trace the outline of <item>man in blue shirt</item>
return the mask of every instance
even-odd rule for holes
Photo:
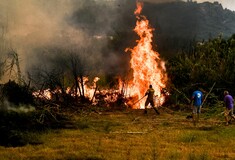
[[[199,121],[199,114],[201,113],[201,109],[202,105],[203,93],[199,90],[197,90],[193,92],[191,99],[192,104],[193,104],[192,110],[193,122],[195,126],[197,124],[195,123]]]

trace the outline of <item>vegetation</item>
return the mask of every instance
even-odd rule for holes
[[[217,159],[232,159],[234,156],[234,150],[235,136],[235,131],[234,124],[228,126],[224,126],[223,117],[220,113],[222,108],[216,105],[217,110],[215,115],[208,117],[203,110],[201,117],[200,122],[195,128],[190,119],[186,119],[187,112],[173,112],[169,113],[163,108],[160,109],[161,115],[157,116],[153,110],[148,111],[148,115],[144,115],[142,110],[133,110],[106,112],[84,112],[81,114],[72,114],[74,127],[69,129],[58,129],[48,130],[39,136],[37,132],[27,137],[32,141],[37,138],[37,146],[30,143],[21,147],[0,147],[0,155],[2,160],[18,159],[20,160],[43,159],[47,160],[52,159],[62,160],[80,159],[86,160],[90,159],[98,160],[111,159],[115,160],[122,159],[168,159],[191,160],[204,159],[208,160]]]
[[[167,69],[169,77],[171,81],[171,86],[173,93],[181,95],[177,97],[183,97],[182,94],[189,95],[193,92],[192,91],[199,87],[207,94],[215,82],[216,84],[211,95],[211,101],[207,101],[207,103],[213,103],[217,99],[222,99],[223,90],[228,90],[233,96],[235,93],[234,85],[235,77],[234,67],[235,57],[235,47],[234,43],[235,39],[235,34],[228,39],[223,39],[220,35],[219,37],[205,42],[195,43],[194,48],[191,52],[182,52],[176,56],[170,59],[167,64]],[[174,91],[176,87],[181,93]]]
[[[122,97],[118,97],[117,101],[109,103],[105,101],[106,95],[98,95],[99,101],[96,105],[92,105],[92,101],[85,94],[85,85],[94,83],[85,78],[93,78],[99,74],[102,79],[98,87],[94,85],[94,93],[102,87],[115,88],[116,83],[116,70],[123,76],[128,72],[128,55],[119,55],[125,48],[127,43],[133,45],[135,37],[124,26],[109,39],[107,48],[102,48],[103,54],[110,62],[110,52],[115,52],[114,57],[123,57],[119,67],[112,64],[110,68],[98,60],[93,62],[97,46],[82,48],[73,47],[69,50],[52,46],[34,50],[40,59],[28,74],[28,84],[21,74],[20,63],[20,58],[15,50],[6,45],[4,37],[2,35],[0,50],[5,55],[0,57],[0,79],[8,72],[12,78],[13,70],[16,69],[16,77],[1,85],[0,90],[0,156],[2,160],[23,159],[49,159],[63,160],[82,159],[89,160],[120,159],[185,159],[190,160],[203,159],[207,160],[214,159],[231,159],[235,156],[233,147],[235,142],[235,134],[234,121],[228,126],[224,125],[222,94],[226,88],[234,97],[235,93],[234,83],[235,79],[235,35],[225,39],[221,36],[207,41],[198,42],[197,39],[190,41],[184,37],[176,44],[178,31],[170,39],[170,46],[164,46],[169,44],[169,39],[164,39],[165,34],[161,34],[162,45],[160,49],[172,48],[178,52],[173,56],[165,57],[169,79],[166,90],[171,94],[165,104],[159,108],[161,115],[157,117],[152,110],[145,116],[141,110],[134,110],[128,109]],[[193,90],[199,87],[207,97],[203,107],[199,123],[194,127],[191,119],[190,96]],[[87,7],[79,12],[73,14],[74,22],[79,19],[78,23],[82,23],[85,27],[93,24],[98,10],[86,15],[80,19],[80,14],[86,13]],[[106,74],[100,71],[102,67],[112,70]],[[47,88],[51,98],[47,98],[43,93]],[[196,6],[196,3],[181,3],[179,4]],[[221,5],[214,3],[216,9],[221,10]],[[235,16],[229,11],[225,11],[230,17]],[[134,25],[133,21],[129,21],[127,26]],[[173,35],[171,26],[167,31]],[[191,15],[184,12],[187,19]],[[223,20],[227,23],[227,18],[225,14]],[[36,91],[39,97],[33,96]],[[171,21],[176,19],[170,15]],[[169,4],[160,4],[164,7]],[[194,27],[194,24],[189,24]]]
[[[29,86],[24,85],[22,86],[18,84],[14,81],[9,80],[8,82],[3,85],[1,90],[2,94],[2,101],[7,101],[15,105],[25,104],[26,105],[33,104],[33,97],[32,93],[28,87]]]

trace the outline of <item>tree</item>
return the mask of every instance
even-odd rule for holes
[[[195,84],[200,84],[204,88],[208,89],[212,84],[216,82],[216,87],[225,89],[229,89],[231,93],[235,93],[235,89],[233,89],[235,84],[235,55],[234,34],[231,38],[227,39],[223,39],[222,36],[218,36],[217,38],[209,40],[205,42],[199,42],[194,46],[196,50],[192,53],[183,52],[172,58],[167,62],[167,68],[168,74],[171,79],[172,83],[177,88],[182,91],[182,90],[186,93],[190,93],[193,88]]]
[[[8,57],[6,61],[7,62],[6,67],[6,73],[8,70],[11,77],[12,72],[14,69],[15,66],[16,68],[17,72],[16,74],[17,76],[17,80],[19,84],[22,84],[23,81],[21,73],[19,58],[19,56],[17,52],[15,50],[11,49],[12,50],[8,53]]]
[[[89,56],[92,55],[89,53],[90,51],[84,48],[79,48],[81,49],[70,50],[69,53],[68,63],[68,68],[72,74],[74,80],[75,86],[75,93],[78,93],[79,90],[79,95],[80,95],[82,100],[84,100],[85,96],[85,92],[84,87],[85,83],[84,78],[87,77],[88,77],[89,72],[90,72],[93,65],[91,60]],[[76,95],[77,97],[77,94]]]
[[[7,31],[7,27],[2,25],[0,29],[0,80],[1,78],[4,74],[5,66],[6,65],[5,61],[5,57],[6,55],[9,51],[9,43],[6,37]]]
[[[69,49],[58,48],[54,48],[44,49],[43,51],[39,51],[38,58],[39,58],[39,62],[43,62],[43,64],[39,63],[32,68],[30,72],[30,78],[36,88],[41,90],[50,89],[52,93],[56,90],[60,92],[62,96],[67,95],[65,94],[74,95],[77,99],[80,95],[81,100],[85,100],[85,77],[90,77],[93,69],[93,63],[92,59],[94,59],[92,54],[93,54],[92,50],[84,48],[76,48],[68,50]],[[70,88],[70,93],[66,92],[66,88]],[[97,74],[97,69],[96,72]]]

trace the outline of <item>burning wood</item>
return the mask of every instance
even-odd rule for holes
[[[89,100],[92,105],[101,105],[105,107],[106,106],[110,106],[115,103],[120,102],[120,98],[121,99],[125,98],[121,95],[119,90],[111,89],[104,89],[100,90],[96,84],[99,79],[100,78],[96,77],[95,78],[91,84],[92,85],[88,85],[89,83],[88,84],[89,79],[86,77],[85,76],[83,81],[84,83],[84,87],[85,97]],[[74,98],[74,101],[76,101],[76,97],[82,96],[78,93],[80,92],[75,92],[74,93],[75,89],[70,89],[73,87],[67,87],[67,88],[64,94],[61,93],[63,93],[61,89],[58,88],[54,90],[48,89],[43,90],[39,91],[33,92],[33,96],[39,99],[47,101],[60,102],[60,103],[64,101],[65,98],[62,97],[68,96]]]

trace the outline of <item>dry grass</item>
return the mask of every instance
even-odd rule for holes
[[[147,115],[143,115],[143,110],[132,110],[132,111],[108,113],[92,113],[88,115],[76,115],[75,118],[77,129],[70,129],[52,130],[40,137],[44,144],[36,145],[27,145],[23,147],[8,148],[0,147],[0,160],[74,160],[153,160],[158,159],[165,160],[194,160],[231,159],[235,159],[235,130],[235,125],[225,126],[223,117],[217,116],[206,118],[202,116],[199,123],[195,128],[190,119],[186,119],[187,114],[183,113],[168,114],[162,111],[161,115],[156,115],[152,109]]]

